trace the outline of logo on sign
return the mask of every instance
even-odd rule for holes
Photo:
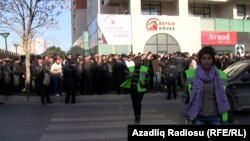
[[[155,18],[151,18],[147,21],[146,26],[147,31],[166,31],[175,30],[175,22],[171,21],[160,21],[159,19]]]

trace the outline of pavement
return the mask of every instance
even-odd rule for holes
[[[132,105],[130,95],[126,94],[120,95],[111,94],[107,95],[91,95],[77,96],[77,104],[64,104],[64,97],[51,97],[53,104],[42,105],[40,102],[40,97],[36,96],[31,96],[27,102],[27,96],[20,96],[0,97],[0,101],[4,101],[4,105],[0,105],[0,141],[127,141],[127,126],[137,124],[134,121]],[[180,99],[180,93],[178,94],[178,98],[175,100],[166,100],[166,93],[146,93],[142,102],[142,112],[140,125],[176,125],[185,123],[182,115],[183,105]]]

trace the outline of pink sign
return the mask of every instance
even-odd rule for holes
[[[237,44],[237,33],[235,32],[216,32],[202,31],[201,35],[202,39],[202,45],[233,45]]]

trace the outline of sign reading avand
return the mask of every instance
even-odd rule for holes
[[[201,35],[202,41],[202,45],[233,45],[237,44],[237,33],[235,32],[216,32],[202,31]]]

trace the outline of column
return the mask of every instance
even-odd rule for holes
[[[176,6],[177,12],[179,15],[179,16],[183,17],[187,17],[189,12],[188,11],[188,0],[177,0],[177,2]]]
[[[130,8],[130,14],[133,15],[141,15],[141,0],[132,0],[134,1],[130,0],[129,2]]]
[[[142,26],[141,25],[137,23],[140,23],[141,11],[141,0],[130,0],[129,3],[130,7],[129,11],[130,9],[131,19],[131,26],[132,30],[131,28],[132,34],[132,47],[131,49],[133,53],[137,53],[138,51],[138,49],[136,47],[140,46],[139,41],[141,36],[142,36],[140,32],[137,32],[138,28],[138,26]]]

